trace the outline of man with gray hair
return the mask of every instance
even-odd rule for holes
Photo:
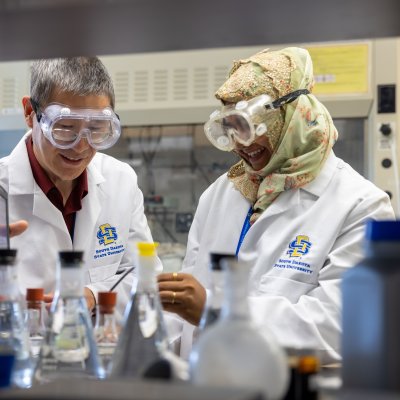
[[[134,243],[138,241],[153,241],[144,213],[143,196],[137,184],[137,175],[130,166],[98,151],[109,148],[116,143],[121,133],[121,124],[114,110],[115,101],[112,80],[99,58],[77,57],[75,58],[40,60],[33,63],[31,69],[31,94],[22,98],[25,120],[30,129],[9,156],[0,160],[0,184],[8,191],[9,199],[10,221],[28,221],[29,228],[22,234],[15,236],[12,231],[11,247],[18,249],[18,280],[22,294],[29,287],[43,287],[47,295],[45,300],[50,303],[55,286],[57,256],[60,250],[84,250],[85,294],[89,310],[93,310],[98,292],[110,290],[122,275],[134,265],[133,255]],[[117,315],[121,317],[129,297],[132,283],[131,273],[115,289],[118,293]]]

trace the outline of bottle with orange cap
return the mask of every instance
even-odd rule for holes
[[[112,362],[111,377],[144,377],[153,366],[164,358],[164,354],[168,347],[168,343],[156,278],[157,259],[156,250],[157,243],[138,242],[137,246],[138,252],[138,263],[137,274],[138,280],[136,290],[134,290],[130,301],[126,308],[124,324]]]
[[[40,349],[44,336],[45,332],[44,315],[45,310],[44,307],[44,292],[43,288],[27,288],[26,293],[26,325],[29,333],[30,353],[33,361],[36,361],[39,355]]]
[[[299,385],[298,386],[299,395],[299,399],[304,400],[318,400],[318,391],[316,379],[315,379],[319,371],[319,361],[316,355],[311,352],[311,353],[300,356],[298,366]]]
[[[98,301],[96,313],[96,319],[94,331],[99,355],[102,360],[106,375],[109,375],[111,366],[111,362],[118,340],[120,330],[120,326],[117,322],[114,311],[116,305],[117,293],[108,291],[109,292],[98,292]]]
[[[286,348],[290,370],[290,382],[287,393],[283,400],[318,400],[318,391],[317,378],[320,368],[319,360],[314,349],[302,348]]]

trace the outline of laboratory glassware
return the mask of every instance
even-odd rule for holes
[[[210,289],[208,293],[206,304],[201,319],[199,326],[200,331],[202,331],[213,324],[219,319],[222,305],[223,297],[223,273],[220,261],[222,257],[230,256],[226,254],[216,253],[210,253],[209,269]]]
[[[94,331],[99,355],[101,359],[106,375],[109,375],[110,371],[112,358],[118,341],[119,333],[121,328],[116,320],[115,309],[117,296],[117,292],[98,292],[98,303],[96,313],[96,319]]]
[[[24,302],[20,295],[18,288],[16,269],[16,259],[17,251],[12,249],[0,249],[0,351],[5,355],[9,352],[9,356],[14,355],[14,362],[11,380],[13,386],[24,388],[30,387],[32,382],[32,363],[29,352],[29,343],[28,334],[24,322]],[[2,363],[7,361],[3,359]]]
[[[138,251],[138,280],[136,290],[134,290],[130,301],[126,309],[124,325],[113,357],[111,373],[111,377],[143,377],[152,366],[164,358],[164,354],[168,348],[168,344],[156,279],[156,268],[158,259],[156,255],[156,243],[139,242],[137,245]]]
[[[317,380],[320,367],[320,363],[315,350],[307,348],[285,348],[288,359],[288,363],[290,370],[290,382],[285,396],[282,400],[318,400],[318,384]]]
[[[288,367],[285,353],[271,334],[267,334],[264,328],[262,334],[252,322],[247,298],[249,270],[247,266],[239,262],[235,256],[221,258],[221,264],[224,270],[225,282],[224,291],[225,295],[220,319],[200,335],[191,352],[189,361],[191,379],[194,384],[203,385],[229,387],[237,387],[257,389],[269,399],[281,399],[287,390],[288,380]]]
[[[75,251],[60,251],[59,256],[59,277],[53,301],[50,309],[49,320],[46,326],[46,331],[35,373],[35,382],[46,383],[58,379],[79,378],[104,378],[104,371],[98,354],[91,321],[85,300],[83,288],[84,271],[82,266],[83,252]]]
[[[27,288],[26,293],[26,326],[28,331],[29,337],[30,352],[32,359],[32,361],[36,363],[45,332],[44,315],[45,311],[44,304],[44,292],[43,288]]]

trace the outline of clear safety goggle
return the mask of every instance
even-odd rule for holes
[[[60,149],[69,149],[73,147],[84,137],[93,148],[97,150],[103,150],[109,148],[114,145],[120,136],[121,132],[121,127],[118,115],[109,107],[97,109],[71,108],[65,105],[56,103],[51,103],[42,111],[40,111],[38,103],[31,99],[31,103],[42,131],[46,138],[56,147]]]
[[[248,147],[257,137],[267,133],[267,126],[265,122],[268,118],[268,115],[284,105],[294,101],[301,95],[310,93],[307,89],[301,89],[290,93],[274,101],[270,96],[263,94],[247,101],[245,100],[231,105],[227,105],[212,113],[208,122],[204,125],[205,134],[212,144],[219,149],[225,151],[233,151],[236,141]]]

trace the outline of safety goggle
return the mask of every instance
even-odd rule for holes
[[[69,149],[75,146],[84,136],[93,148],[97,150],[103,150],[109,148],[114,145],[120,136],[121,132],[121,127],[119,118],[110,107],[99,109],[94,109],[72,108],[62,104],[54,103],[49,104],[43,111],[40,111],[38,103],[31,99],[31,103],[41,129],[46,138],[50,141],[52,145],[60,149]]]
[[[223,151],[229,151],[233,150],[235,146],[235,142],[238,142],[245,146],[249,146],[259,136],[266,134],[268,130],[266,122],[269,115],[284,105],[292,102],[297,99],[300,95],[309,93],[308,89],[302,89],[290,93],[276,100],[272,100],[270,96],[264,94],[249,100],[244,100],[234,104],[225,106],[211,114],[209,120],[204,127],[205,133],[207,137],[214,146]]]

